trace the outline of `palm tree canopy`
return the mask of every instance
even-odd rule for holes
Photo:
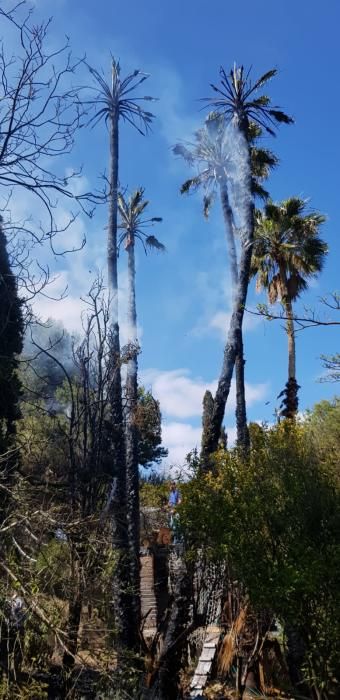
[[[140,240],[143,246],[145,253],[147,253],[147,249],[154,249],[160,251],[165,251],[165,246],[153,235],[148,234],[147,229],[157,223],[162,222],[162,217],[143,218],[144,210],[149,206],[149,201],[144,199],[144,188],[139,188],[126,200],[122,193],[118,193],[118,209],[120,220],[118,227],[121,231],[118,242],[118,248],[124,243],[126,249],[138,239]]]
[[[180,156],[187,162],[189,166],[197,168],[197,174],[185,181],[181,187],[181,194],[196,190],[202,186],[205,192],[203,200],[204,206],[204,215],[207,216],[216,194],[216,185],[223,179],[229,180],[233,167],[233,162],[230,152],[230,145],[226,136],[227,124],[225,116],[212,111],[206,118],[204,126],[194,133],[194,142],[176,144],[173,149],[174,154]],[[270,170],[278,164],[278,159],[270,150],[262,148],[258,145],[258,141],[262,134],[262,130],[256,123],[250,122],[248,133],[248,140],[250,145],[251,165],[253,177],[252,182],[253,194],[265,199],[268,195],[261,182],[268,177]]]
[[[258,92],[277,74],[277,69],[271,69],[254,82],[250,79],[250,69],[246,72],[243,66],[238,67],[235,65],[228,75],[223,67],[220,68],[220,88],[211,83],[212,90],[217,93],[216,97],[202,98],[213,108],[226,116],[227,120],[235,119],[243,131],[247,134],[250,122],[254,122],[262,129],[275,136],[275,126],[280,123],[291,124],[294,120],[276,106],[271,106],[271,98],[264,94],[257,96]]]
[[[144,73],[137,69],[123,79],[121,77],[121,69],[119,61],[112,58],[112,75],[111,86],[107,83],[97,70],[88,65],[88,69],[95,80],[97,84],[95,99],[84,102],[91,106],[95,105],[95,114],[91,117],[90,122],[95,126],[103,117],[106,122],[116,114],[132,125],[139,133],[143,134],[147,133],[154,118],[152,113],[142,108],[139,103],[141,101],[156,101],[156,98],[147,95],[141,96],[132,96],[132,94],[149,76],[149,74]]]
[[[322,269],[325,258],[328,251],[328,245],[318,235],[320,227],[325,222],[325,216],[317,212],[308,212],[306,200],[294,197],[279,203],[267,202],[263,212],[257,211],[255,216],[256,220],[255,236],[251,269],[251,276],[257,276],[257,290],[266,289],[270,303],[283,300],[287,294],[290,301],[294,301],[307,287],[308,278],[315,277]]]

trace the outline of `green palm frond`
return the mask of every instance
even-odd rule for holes
[[[255,211],[255,217],[256,227],[252,261],[251,266],[251,276],[257,276],[257,289],[262,288],[267,290],[269,301],[273,303],[278,300],[284,300],[286,295],[293,302],[308,286],[308,279],[317,275],[322,269],[328,249],[326,242],[319,235],[319,230],[326,218],[318,212],[308,212],[306,201],[300,198],[293,197],[280,203],[267,202],[263,212]]]

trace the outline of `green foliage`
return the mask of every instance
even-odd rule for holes
[[[335,481],[340,485],[339,453],[340,449],[340,397],[336,397],[330,401],[324,400],[316,404],[313,409],[307,412],[304,424],[304,429],[312,443],[313,448],[324,467],[330,470]]]
[[[138,392],[138,400],[136,418],[136,422],[138,430],[138,451],[139,465],[147,467],[154,463],[159,464],[163,458],[167,456],[168,450],[162,447],[161,424],[161,417],[160,404],[153,396],[151,392],[144,389],[144,387],[139,387]]]
[[[44,592],[56,595],[61,598],[65,596],[67,585],[71,575],[70,566],[70,555],[68,543],[59,541],[53,538],[46,546],[43,546],[37,558],[36,566],[37,578],[39,585]]]
[[[284,303],[294,301],[307,287],[308,279],[317,276],[322,269],[328,249],[327,245],[318,234],[321,226],[326,219],[322,214],[307,211],[307,202],[299,198],[293,197],[279,203],[267,202],[263,212],[256,212],[256,225],[251,274],[257,277],[257,290],[266,289],[270,304],[280,300]]]
[[[291,421],[284,421],[273,429],[251,426],[251,448],[248,460],[244,461],[236,450],[229,452],[222,451],[216,455],[216,474],[196,475],[190,483],[183,486],[183,503],[180,508],[181,523],[188,543],[194,551],[203,546],[212,557],[227,558],[234,575],[245,584],[253,606],[258,610],[269,609],[281,620],[297,628],[306,645],[305,676],[313,674],[330,689],[333,684],[332,678],[340,674],[340,593],[338,585],[338,564],[340,556],[340,490],[336,489],[327,458],[319,462],[304,426],[294,426]],[[321,664],[320,659],[327,660],[327,666]]]
[[[142,507],[150,507],[161,508],[167,504],[170,488],[170,481],[160,478],[158,479],[144,479],[141,484],[140,491],[140,503]]]

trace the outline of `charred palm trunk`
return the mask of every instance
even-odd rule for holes
[[[120,346],[118,316],[118,286],[117,263],[117,224],[118,172],[119,153],[118,142],[118,129],[119,115],[117,109],[111,116],[109,125],[110,131],[110,170],[109,175],[110,193],[107,254],[108,264],[108,281],[111,300],[111,348],[112,380],[110,390],[110,398],[112,437],[114,452],[113,475],[115,479],[115,488],[111,491],[114,495],[112,503],[112,530],[113,546],[118,557],[113,579],[113,600],[115,623],[116,641],[118,648],[131,647],[131,640],[133,636],[133,619],[128,601],[129,577],[126,507],[126,469],[121,380],[120,357]]]
[[[238,349],[235,361],[236,395],[236,412],[237,444],[245,449],[249,449],[249,434],[247,422],[245,392],[244,369],[245,362],[244,359],[242,326],[237,339]],[[237,256],[234,232],[233,214],[230,206],[227,185],[223,179],[220,184],[220,191],[227,241],[228,257],[230,265],[230,269],[232,286],[232,299],[234,304],[238,281],[238,269]]]
[[[226,403],[229,395],[234,366],[238,355],[241,357],[240,343],[242,338],[242,326],[250,276],[250,270],[254,233],[254,210],[251,194],[251,182],[250,159],[246,127],[241,125],[240,129],[244,139],[244,148],[247,148],[246,163],[247,175],[245,185],[246,192],[245,203],[245,218],[246,234],[242,243],[238,279],[233,308],[223,360],[222,367],[214,400],[214,406],[209,424],[203,432],[201,453],[203,470],[211,469],[210,455],[216,451],[223,421]]]
[[[188,623],[191,595],[191,583],[189,574],[183,558],[179,557],[176,564],[176,572],[174,584],[173,598],[169,607],[169,615],[160,657],[157,662],[157,667],[153,676],[151,688],[145,691],[143,698],[150,700],[176,700],[179,696],[179,689],[180,681],[179,676],[182,665],[182,654],[187,643],[188,633]]]
[[[135,646],[138,647],[140,620],[140,577],[139,554],[140,543],[139,522],[139,480],[138,457],[138,435],[136,423],[137,393],[137,373],[138,369],[137,362],[137,321],[135,287],[135,246],[133,237],[127,242],[128,262],[128,311],[129,341],[131,345],[131,356],[127,364],[125,421],[126,439],[127,496],[127,518],[130,576],[132,589],[131,596],[131,602],[135,623]]]

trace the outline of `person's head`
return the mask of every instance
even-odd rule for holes
[[[171,490],[174,491],[176,490],[176,482],[172,481],[174,482],[171,482]]]

